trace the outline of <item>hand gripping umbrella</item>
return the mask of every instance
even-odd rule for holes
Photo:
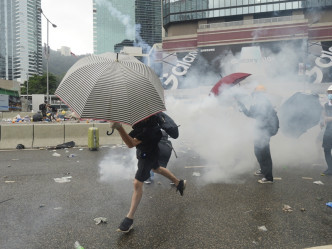
[[[210,92],[216,96],[220,95],[221,93],[221,87],[225,85],[229,85],[232,86],[238,84],[238,83],[246,78],[252,74],[244,73],[234,73],[229,75],[228,75],[219,80],[213,87]]]
[[[104,120],[132,125],[152,115],[165,110],[164,95],[164,91],[161,83],[158,77],[151,68],[140,62],[134,57],[128,55],[111,53],[104,53],[106,54],[86,56],[77,62],[70,68],[58,87],[54,93],[81,118],[86,119]]]

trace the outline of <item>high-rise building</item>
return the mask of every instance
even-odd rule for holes
[[[126,39],[129,40],[135,40],[135,2],[131,0],[123,0],[119,1],[115,0],[93,0],[93,45],[95,54],[99,54],[107,52],[114,52],[114,46],[119,43]]]
[[[106,52],[114,52],[116,44],[120,44],[125,40],[134,40],[134,46],[139,46],[143,48],[143,53],[147,53],[152,46],[156,43],[160,43],[162,39],[162,27],[161,4],[161,0],[124,0],[120,1],[112,0],[93,0],[93,19],[94,53],[98,54]]]
[[[0,78],[10,80],[16,80],[23,83],[28,77],[37,74],[42,74],[42,54],[41,31],[41,17],[38,10],[41,6],[41,0],[0,0]]]
[[[135,0],[135,21],[136,25],[140,28],[140,32],[139,37],[136,37],[136,42],[139,44],[141,41],[149,46],[145,46],[145,50],[150,50],[153,45],[157,43],[162,43],[162,23],[161,0]],[[143,51],[144,53],[148,53],[149,51]],[[144,44],[142,49],[144,50]]]

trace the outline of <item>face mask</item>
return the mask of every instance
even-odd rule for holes
[[[331,100],[332,100],[332,94],[328,94],[328,99]]]

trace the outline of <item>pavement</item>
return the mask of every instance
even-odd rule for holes
[[[273,184],[257,184],[258,177],[253,175],[255,164],[250,172],[245,172],[229,183],[202,184],[201,180],[204,173],[204,162],[191,151],[177,151],[178,159],[172,157],[168,167],[178,177],[187,179],[187,187],[182,198],[168,180],[156,175],[153,184],[144,185],[144,194],[134,220],[134,229],[127,234],[122,234],[115,231],[128,211],[131,197],[135,163],[129,160],[133,154],[132,150],[119,146],[110,145],[91,152],[86,148],[73,148],[54,151],[48,150],[22,150],[0,151],[0,188],[0,249],[49,249],[64,249],[73,248],[76,240],[86,249],[127,248],[265,248],[305,248],[321,246],[331,249],[332,239],[332,209],[325,204],[332,200],[332,177],[320,176],[320,172],[324,170],[324,166],[310,165],[286,168],[275,164],[274,174],[277,178]],[[123,160],[129,168],[124,171],[114,159]],[[108,222],[96,225],[94,219],[100,217],[106,218]],[[324,185],[314,184],[313,181],[321,181]],[[60,184],[59,180],[67,181]]]

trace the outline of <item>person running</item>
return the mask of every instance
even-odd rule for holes
[[[261,85],[258,85],[252,94],[253,99],[253,103],[248,110],[244,105],[244,104],[238,101],[239,106],[241,111],[247,116],[256,120],[255,128],[254,147],[254,152],[258,162],[261,168],[255,172],[255,175],[263,175],[264,177],[260,180],[257,181],[262,184],[267,183],[273,183],[272,160],[270,150],[270,140],[271,136],[276,134],[279,124],[272,124],[278,127],[273,127],[271,132],[271,124],[268,123],[273,119],[272,114],[277,115],[270,101],[267,97],[265,93],[265,87]]]
[[[182,197],[186,186],[186,180],[179,179],[171,172],[167,169],[160,166],[158,162],[159,156],[159,149],[158,144],[162,136],[162,133],[158,124],[158,118],[154,115],[132,126],[133,130],[128,134],[119,122],[112,125],[112,129],[117,129],[121,137],[127,146],[130,148],[136,147],[136,154],[138,161],[138,168],[135,175],[134,184],[134,190],[129,211],[127,215],[121,223],[117,231],[127,233],[133,228],[133,223],[134,215],[142,197],[144,181],[150,177],[150,170],[151,170],[166,177],[174,183],[176,187],[176,192],[178,191]]]
[[[324,131],[322,146],[324,150],[325,159],[328,167],[321,175],[332,175],[332,158],[331,154],[332,144],[332,86],[331,84],[327,90],[328,101],[324,106],[323,117],[320,125],[322,129],[325,125],[326,126],[325,133]]]

